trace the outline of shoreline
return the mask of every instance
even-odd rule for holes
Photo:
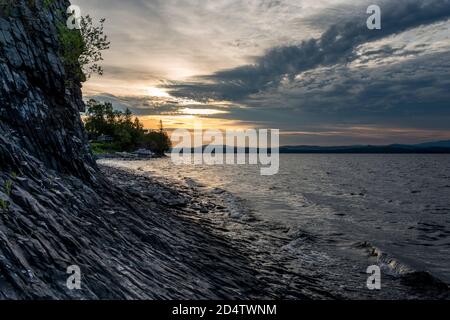
[[[165,286],[173,293],[165,298],[172,299],[279,299],[279,293],[264,280],[264,274],[260,271],[256,271],[246,249],[241,243],[224,236],[228,231],[224,228],[219,227],[210,219],[209,214],[228,215],[227,208],[215,197],[207,196],[192,186],[185,186],[153,177],[138,174],[132,170],[126,170],[99,165],[101,172],[109,180],[114,182],[117,187],[124,189],[139,201],[144,200],[143,207],[156,204],[151,213],[156,214],[155,219],[162,220],[168,224],[165,231],[171,233],[155,233],[151,238],[157,242],[160,250],[159,254],[165,255],[165,260],[160,262],[171,267],[165,272],[177,274],[181,278],[177,281],[169,281]],[[172,278],[169,274],[165,273],[158,276]],[[295,299],[306,297],[300,295],[295,295]]]
[[[219,299],[247,299],[251,298],[275,300],[280,299],[335,299],[339,297],[312,287],[308,289],[300,288],[301,283],[293,279],[297,275],[291,270],[286,269],[270,255],[278,254],[276,250],[292,241],[289,237],[268,237],[258,234],[259,230],[253,230],[253,232],[242,232],[244,227],[247,231],[251,228],[251,223],[258,223],[257,219],[249,212],[237,215],[235,205],[230,205],[229,201],[238,201],[235,196],[222,189],[215,189],[210,192],[201,191],[202,186],[194,183],[182,184],[174,181],[148,175],[143,172],[138,173],[131,169],[116,168],[101,164],[99,166],[103,174],[115,181],[127,181],[119,183],[127,187],[131,185],[141,193],[164,205],[174,209],[175,218],[188,221],[201,229],[206,237],[212,236],[213,242],[204,242],[200,239],[194,239],[204,249],[219,253],[218,255],[210,255],[200,263],[220,272],[220,285],[229,287],[234,293],[250,286],[254,292],[249,296],[245,295],[240,297],[230,296],[224,296]],[[260,246],[254,244],[262,241],[266,242],[267,246],[262,250]],[[231,256],[223,255],[221,251],[231,249]],[[245,279],[250,275],[256,283],[252,284]],[[240,285],[234,288],[230,285],[236,281]],[[230,273],[229,266],[238,271]],[[214,300],[214,295],[204,297]],[[193,242],[194,247],[198,246]]]
[[[384,270],[389,274],[388,285],[394,287],[393,291],[376,293],[364,289],[366,278],[364,272],[367,265],[374,264],[374,255],[372,250],[353,249],[361,253],[361,275],[352,275],[353,279],[347,284],[344,277],[342,284],[336,287],[336,281],[330,286],[325,279],[333,275],[333,270],[325,270],[330,266],[313,263],[308,266],[308,261],[316,255],[316,250],[321,251],[321,246],[317,247],[315,236],[304,230],[297,230],[273,224],[260,220],[234,195],[225,190],[209,187],[184,176],[178,172],[179,179],[165,178],[164,172],[150,170],[146,171],[143,166],[131,165],[128,169],[126,165],[134,162],[125,159],[124,163],[112,161],[104,161],[116,169],[128,171],[131,175],[144,176],[160,182],[164,181],[165,185],[188,194],[190,198],[195,198],[201,202],[218,202],[222,212],[218,214],[207,208],[203,210],[195,204],[196,210],[187,209],[196,216],[201,216],[198,221],[211,227],[213,232],[231,243],[241,246],[248,254],[254,258],[251,262],[254,269],[263,272],[268,275],[266,285],[278,287],[277,296],[283,297],[287,294],[287,299],[297,299],[299,295],[306,299],[397,299],[402,296],[414,299],[429,298],[433,299],[440,296],[440,292],[448,292],[448,286],[439,279],[427,272],[411,269],[407,272],[402,272],[396,275],[391,274],[390,270]],[[378,259],[380,264],[389,266],[393,264],[397,267],[402,266],[401,262],[378,251]],[[421,292],[416,292],[417,284],[421,284],[428,289]],[[229,207],[237,204],[241,213],[232,213],[235,209]],[[292,287],[296,288],[296,293],[292,294]],[[136,163],[145,163],[144,160]]]
[[[18,175],[11,178],[12,182],[9,207],[0,217],[0,270],[0,300],[44,299],[48,300],[71,299],[79,300],[104,299],[132,300],[153,299],[277,299],[276,295],[266,286],[262,276],[252,268],[245,251],[213,233],[213,229],[202,217],[185,209],[190,200],[186,195],[155,180],[135,175],[115,169],[101,168],[95,176],[95,182],[89,184],[71,175],[63,175],[39,166],[34,166],[34,174]],[[81,290],[70,290],[67,285],[67,268],[74,265],[81,269]]]
[[[70,175],[64,175],[41,166],[29,166],[34,172],[11,177],[12,183],[9,209],[0,218],[0,247],[2,251],[0,258],[0,299],[16,300],[21,299],[103,299],[126,300],[159,299],[193,300],[254,299],[270,300],[379,299],[386,298],[385,292],[374,294],[368,291],[360,291],[340,278],[338,283],[329,281],[334,276],[321,261],[309,260],[317,253],[313,236],[260,220],[242,205],[240,214],[236,214],[236,207],[240,206],[239,199],[225,190],[215,189],[207,191],[193,180],[183,184],[138,170],[118,168],[99,163],[93,182],[89,183]],[[67,286],[67,268],[73,265],[79,266],[82,274],[82,290],[70,290]],[[425,292],[410,298],[435,298],[439,296]],[[363,273],[356,283],[363,284],[366,277]]]

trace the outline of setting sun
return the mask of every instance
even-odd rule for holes
[[[148,88],[147,89],[147,93],[149,96],[156,97],[165,98],[169,98],[170,96],[167,92],[159,88],[155,87],[150,87]]]

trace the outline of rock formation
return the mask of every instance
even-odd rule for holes
[[[253,271],[248,267],[246,258],[200,225],[190,220],[180,208],[196,200],[179,200],[182,195],[148,181],[135,184],[132,177],[116,176],[127,181],[127,185],[118,186],[99,171],[89,150],[80,116],[84,106],[79,82],[67,73],[61,60],[57,24],[65,22],[65,12],[70,3],[65,0],[1,0],[0,8],[0,299],[74,299],[204,298],[251,297],[251,292],[258,292],[259,285]],[[81,291],[67,286],[67,267],[77,265],[81,271]]]
[[[0,162],[2,170],[27,170],[27,166],[22,166],[24,162],[38,160],[47,168],[85,178],[93,174],[95,164],[89,151],[79,112],[84,109],[80,84],[69,80],[60,57],[60,45],[58,37],[57,24],[65,22],[65,13],[69,5],[68,1],[37,1],[15,0],[4,2],[0,19]]]

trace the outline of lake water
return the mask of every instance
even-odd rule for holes
[[[305,234],[315,241],[309,243],[309,252],[318,253],[317,260],[337,269],[332,272],[339,277],[339,272],[349,272],[372,262],[382,266],[384,272],[392,276],[417,270],[426,271],[446,283],[450,283],[450,155],[340,155],[330,154],[326,155],[280,155],[280,173],[274,176],[260,176],[258,166],[243,165],[201,166],[188,165],[176,166],[168,159],[159,159],[147,161],[130,161],[102,160],[102,162],[129,167],[180,180],[192,179],[211,188],[222,188],[243,199],[245,204],[259,219],[301,232],[298,238],[301,243],[292,243],[292,250],[305,251]],[[371,260],[363,255],[371,252]]]

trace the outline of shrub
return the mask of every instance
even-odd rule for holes
[[[81,30],[75,29],[71,30],[63,23],[58,24],[59,41],[61,46],[61,57],[70,80],[74,77],[82,82],[86,81],[94,73],[101,75],[103,74],[103,69],[98,63],[103,60],[102,51],[109,49],[110,43],[104,33],[104,25],[105,19],[101,19],[99,25],[95,26],[91,17],[88,15],[81,18]]]
[[[8,211],[10,206],[10,203],[9,202],[2,199],[0,199],[0,209],[2,209],[4,211]]]
[[[43,3],[44,3],[44,7],[48,9],[50,6],[55,0],[44,0]]]
[[[5,183],[4,190],[5,188],[5,194],[8,196],[10,196],[12,191],[12,186],[13,184],[11,180],[7,180]]]
[[[93,153],[93,154],[97,155],[113,153],[121,151],[120,147],[115,143],[111,142],[92,142],[91,145],[91,149]]]
[[[58,30],[59,40],[61,47],[60,52],[62,61],[65,67],[69,79],[75,78],[82,82],[86,81],[86,77],[82,69],[80,64],[79,59],[83,52],[85,44],[80,32],[77,30],[71,30],[67,28],[65,24],[60,23],[58,26]]]
[[[9,197],[11,195],[12,189],[13,184],[11,180],[7,180],[4,184],[4,190],[5,194]],[[2,211],[7,211],[9,210],[10,204],[8,201],[1,199],[0,200],[0,209],[4,210]]]
[[[80,55],[79,60],[81,66],[86,77],[88,78],[95,73],[101,75],[103,74],[103,68],[98,63],[103,60],[102,51],[109,49],[110,43],[107,37],[104,33],[104,25],[105,19],[101,19],[98,26],[95,26],[91,17],[88,15],[81,19],[81,35],[84,42],[83,50]]]
[[[0,16],[6,16],[6,17],[10,16],[13,4],[12,3],[13,0],[0,0]]]

